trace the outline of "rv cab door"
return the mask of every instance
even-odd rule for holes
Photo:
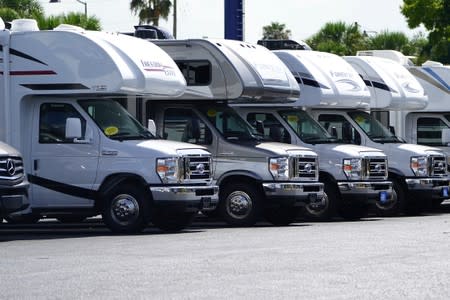
[[[31,191],[33,200],[32,204],[33,208],[84,208],[91,207],[94,202],[90,199],[97,172],[99,156],[99,142],[98,131],[92,130],[93,126],[89,124],[90,120],[84,115],[74,102],[65,101],[35,101],[33,110],[32,147],[31,155],[32,159],[30,180],[33,184]],[[68,120],[79,119],[81,124],[81,137],[66,137]]]

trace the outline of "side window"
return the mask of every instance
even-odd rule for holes
[[[73,139],[67,139],[65,135],[65,131],[66,123],[67,118],[79,118],[81,121],[82,129],[82,133],[85,133],[86,124],[85,120],[72,105],[68,104],[54,103],[45,103],[40,106],[39,127],[39,143],[73,143]]]
[[[179,68],[184,76],[188,86],[203,86],[208,85],[211,81],[211,65],[209,61],[204,60],[198,60],[196,61],[176,61]]]
[[[352,144],[357,144],[357,145],[361,144],[361,136],[357,131],[346,118],[340,115],[335,115],[321,114],[318,119],[319,123],[333,136],[345,143]]]
[[[276,118],[273,114],[259,113],[251,113],[247,115],[247,121],[255,128],[256,128],[259,133],[264,135],[264,137],[270,140],[277,142],[287,143],[291,143],[291,139],[288,132]]]
[[[417,123],[417,144],[429,145],[442,146],[442,129],[448,128],[444,122],[438,118],[433,118],[430,117],[426,118],[418,118]]]
[[[164,114],[164,121],[163,136],[170,140],[199,144],[204,145],[208,145],[212,143],[212,135],[210,130],[202,120],[194,113],[190,110],[186,109],[171,108],[166,110]]]

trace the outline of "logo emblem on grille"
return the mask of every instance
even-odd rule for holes
[[[374,167],[374,171],[377,172],[381,172],[382,168],[380,164],[376,164]]]
[[[312,165],[308,163],[308,165],[307,163],[304,167],[305,172],[310,173],[314,170],[313,169]]]
[[[8,159],[6,163],[6,170],[7,172],[10,176],[14,176],[16,172],[16,167],[14,161],[12,159]]]
[[[205,165],[202,163],[198,164],[196,167],[196,171],[201,174],[203,174],[205,171]]]
[[[435,165],[435,170],[438,171],[444,171],[445,169],[445,164],[442,162],[440,162]]]

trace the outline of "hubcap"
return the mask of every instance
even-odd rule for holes
[[[326,193],[325,192],[321,200],[313,203],[308,204],[306,207],[307,212],[313,215],[318,215],[325,211],[328,208],[329,204],[329,199]]]
[[[127,225],[132,223],[138,218],[139,214],[139,205],[136,199],[130,195],[126,194],[120,194],[113,199],[111,207],[111,215],[114,221],[122,225]]]
[[[384,210],[389,210],[393,208],[394,208],[397,203],[398,199],[396,191],[393,188],[391,199],[390,199],[386,202],[384,204],[379,201],[376,202],[376,205],[379,209]]]
[[[228,196],[227,201],[227,214],[236,219],[243,219],[247,217],[250,213],[253,205],[251,197],[246,193],[242,191],[235,191]]]

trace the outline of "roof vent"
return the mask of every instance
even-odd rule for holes
[[[16,19],[11,22],[11,31],[18,32],[35,31],[39,31],[39,28],[37,24],[37,21],[33,19]]]

